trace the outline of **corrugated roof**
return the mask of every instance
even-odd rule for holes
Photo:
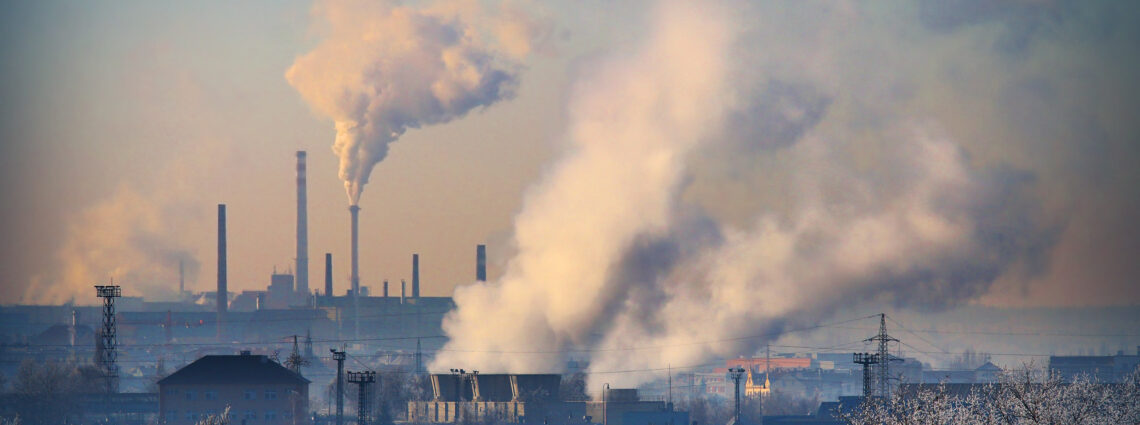
[[[182,385],[189,384],[310,384],[309,380],[262,355],[206,355],[157,382],[159,385],[178,384]]]

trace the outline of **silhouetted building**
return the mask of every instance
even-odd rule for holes
[[[308,423],[308,388],[310,381],[263,355],[254,355],[244,352],[239,355],[207,355],[158,381],[160,417],[169,425],[182,424],[192,424],[209,415],[219,413],[230,405],[230,424],[245,424]]]

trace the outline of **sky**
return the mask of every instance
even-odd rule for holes
[[[186,266],[188,290],[207,291],[215,287],[215,205],[227,204],[230,291],[263,289],[272,271],[291,270],[294,255],[295,151],[308,150],[310,288],[322,288],[323,252],[333,253],[336,292],[347,290],[348,217],[345,179],[355,183],[361,214],[361,284],[378,290],[382,280],[410,279],[412,253],[419,253],[424,295],[455,296],[460,308],[445,324],[455,347],[508,348],[522,334],[545,346],[607,347],[622,341],[667,345],[702,333],[710,323],[732,335],[756,326],[777,331],[824,318],[847,303],[921,311],[972,305],[996,307],[1097,307],[1138,305],[1140,182],[1140,80],[1140,8],[1131,2],[1054,0],[718,1],[699,8],[677,1],[496,1],[418,2],[306,1],[227,2],[11,2],[0,20],[0,165],[3,171],[0,303],[95,303],[90,286],[114,280],[129,295],[170,300],[176,292],[179,260]],[[473,284],[474,248],[488,244],[491,282]],[[666,350],[653,364],[704,358],[717,352]],[[542,362],[485,359],[489,368],[543,369]],[[598,357],[598,367],[636,367],[623,359]],[[489,310],[501,327],[480,325]]]

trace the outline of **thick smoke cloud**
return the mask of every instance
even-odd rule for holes
[[[411,128],[447,122],[463,116],[472,110],[511,97],[518,82],[520,66],[518,60],[529,53],[533,41],[542,34],[542,25],[518,8],[504,6],[490,14],[482,10],[477,3],[448,4],[418,9],[391,1],[328,0],[319,4],[316,10],[327,26],[326,38],[312,51],[298,58],[285,76],[314,109],[335,121],[336,137],[333,149],[340,161],[339,176],[344,181],[350,204],[356,204],[374,166],[386,157],[390,144]]]
[[[483,286],[458,287],[454,295],[458,308],[444,323],[452,348],[470,347],[485,350],[478,353],[444,351],[437,357],[435,365],[474,364],[486,371],[537,372],[561,368],[558,358],[499,355],[489,351],[517,349],[522,338],[528,347],[559,348],[590,343],[594,332],[606,330],[597,318],[625,296],[608,282],[609,274],[621,258],[642,237],[668,231],[672,224],[674,198],[683,176],[685,156],[718,128],[730,93],[726,84],[726,63],[731,34],[726,32],[729,22],[711,7],[675,2],[658,9],[654,29],[646,45],[626,57],[597,66],[594,76],[578,84],[571,109],[570,152],[529,194],[516,221],[515,238],[518,252],[499,281]]]
[[[435,368],[466,367],[489,371],[533,372],[559,370],[571,356],[588,356],[595,390],[604,381],[616,386],[634,385],[664,373],[665,367],[704,364],[715,358],[751,354],[773,338],[743,338],[825,321],[838,309],[866,303],[893,308],[942,309],[993,298],[1011,286],[1033,287],[1051,279],[1076,240],[1074,222],[1093,227],[1086,199],[1116,211],[1135,211],[1135,198],[1125,184],[1137,173],[1105,152],[1136,158],[1137,127],[1114,112],[1121,105],[1135,105],[1136,84],[1119,79],[1137,64],[1111,55],[1134,50],[1137,32],[1117,25],[1097,26],[1136,11],[1109,1],[1085,8],[1066,3],[1040,2],[989,8],[979,2],[894,2],[888,3],[826,2],[733,5],[741,21],[672,3],[662,5],[642,51],[585,71],[571,104],[570,149],[531,192],[515,222],[516,253],[498,280],[457,288],[457,309],[444,323],[451,340],[437,358]],[[1119,276],[1092,284],[1109,289],[1123,282]],[[678,105],[693,107],[694,115],[670,114]],[[1072,50],[1091,41],[1101,43],[1089,53]],[[1117,76],[1108,80],[1073,77],[1098,73]],[[1135,224],[1111,224],[1131,235]],[[1035,11],[1027,17],[1009,10]]]

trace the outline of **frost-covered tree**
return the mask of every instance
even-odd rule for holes
[[[1140,424],[1140,372],[1133,372],[1123,383],[1100,383],[1087,377],[1080,377],[1067,383],[1058,375],[1030,365],[1002,373],[998,383],[976,387],[967,394],[953,394],[946,386],[910,391],[898,391],[891,397],[884,399],[872,399],[853,412],[840,412],[840,417],[851,424],[919,425],[928,424],[992,424],[999,425],[1074,424]]]
[[[221,412],[216,414],[212,414],[207,416],[196,423],[195,425],[229,425],[230,421],[229,420],[230,406],[228,406]]]

